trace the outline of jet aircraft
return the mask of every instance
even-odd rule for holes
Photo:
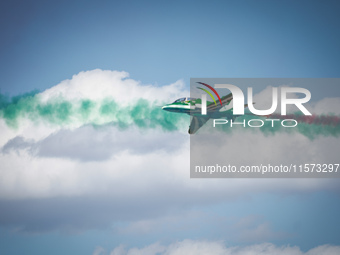
[[[223,118],[228,120],[232,119],[234,121],[238,116],[233,114],[232,102],[233,98],[232,93],[231,93],[219,99],[221,104],[216,104],[216,102],[211,102],[207,101],[207,110],[206,115],[202,115],[201,110],[202,106],[201,99],[197,98],[184,97],[176,100],[172,103],[164,105],[162,109],[166,111],[172,112],[189,114],[192,118],[191,123],[189,127],[188,134],[195,134],[208,120],[212,118],[216,119],[219,118]],[[247,107],[247,105],[244,106]]]

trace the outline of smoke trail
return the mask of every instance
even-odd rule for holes
[[[60,127],[79,127],[86,124],[101,125],[109,124],[117,126],[122,129],[125,129],[132,125],[136,126],[142,129],[155,128],[161,128],[166,131],[185,130],[189,127],[189,116],[184,114],[179,114],[166,112],[156,105],[161,103],[145,99],[138,99],[134,100],[128,104],[120,105],[114,98],[90,99],[83,98],[77,99],[67,100],[62,96],[52,98],[48,100],[42,100],[38,91],[33,91],[28,93],[10,98],[0,93],[0,116],[10,128],[16,129],[27,119],[36,124],[43,123]],[[289,133],[298,132],[304,135],[310,139],[314,139],[318,136],[339,136],[340,132],[340,117],[335,115],[320,115],[306,116],[299,113],[283,116],[276,114],[271,115],[266,119],[295,119],[299,124],[293,128],[284,128],[278,120],[272,128],[272,123],[264,120],[264,125],[258,129],[267,135],[274,134],[278,132],[287,132]],[[248,121],[255,118],[253,116],[245,115],[236,119],[236,121]],[[232,129],[225,125],[217,128],[230,133],[234,127]],[[256,130],[247,125],[246,129]]]
[[[307,137],[312,140],[319,136],[332,136],[336,137],[340,135],[340,117],[333,115],[324,115],[316,116],[318,115],[306,116],[299,113],[292,114],[283,116],[276,114],[270,115],[267,119],[259,118],[263,120],[264,124],[263,126],[258,128],[266,135],[274,134],[278,132],[284,132],[288,133],[299,132]],[[297,127],[285,127],[281,125],[281,121],[285,119],[292,119],[297,121]],[[237,119],[238,122],[245,120],[247,124],[250,119],[254,119],[254,116],[246,115]],[[268,120],[280,120],[273,123]],[[246,125],[246,129],[256,129],[250,127]]]
[[[138,99],[128,105],[121,106],[113,98],[107,98],[95,100],[85,99],[71,100],[73,101],[66,100],[61,97],[51,99],[46,102],[42,101],[36,91],[22,95],[10,98],[0,94],[0,117],[4,119],[7,125],[12,128],[17,128],[26,118],[36,124],[43,123],[47,123],[51,125],[64,126],[79,126],[87,124],[101,125],[106,124],[112,124],[124,129],[131,125],[134,125],[140,128],[155,128],[159,127],[164,130],[171,131],[178,130],[183,126],[187,127],[189,123],[189,117],[178,114],[172,114],[164,111],[155,105],[157,103],[144,99]]]
[[[297,131],[306,136],[310,139],[315,139],[318,135],[327,136],[333,136],[337,137],[340,133],[340,117],[333,115],[317,115],[307,116],[300,113],[294,113],[296,114],[291,114],[284,116],[279,115],[275,114],[270,116],[270,118],[275,119],[295,119],[298,123],[297,127]]]

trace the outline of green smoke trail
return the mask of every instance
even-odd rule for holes
[[[126,106],[120,106],[116,101],[111,98],[107,98],[102,100],[97,100],[83,99],[70,102],[62,98],[56,98],[43,103],[36,91],[22,95],[10,98],[0,94],[0,117],[4,119],[7,125],[12,128],[18,128],[20,124],[23,120],[28,119],[34,123],[47,123],[51,125],[64,126],[75,124],[79,125],[90,124],[98,125],[109,124],[117,125],[120,128],[124,129],[132,125],[136,126],[142,129],[153,128],[162,128],[163,130],[170,131],[178,130],[189,125],[189,116],[178,114],[173,114],[163,111],[160,107],[156,107],[154,102],[151,102],[144,99],[140,99]]]
[[[81,99],[70,102],[62,98],[55,98],[46,102],[42,102],[37,91],[32,92],[10,98],[0,93],[0,118],[4,119],[7,125],[12,128],[18,128],[23,120],[28,119],[35,124],[46,123],[57,126],[66,127],[74,124],[78,126],[89,124],[97,125],[112,124],[117,126],[122,129],[126,129],[130,126],[136,126],[141,129],[149,129],[160,128],[167,131],[186,130],[189,125],[189,116],[185,114],[169,113],[155,106],[155,102],[151,102],[144,99],[140,99],[126,106],[121,106],[114,100],[110,98],[99,100]],[[273,128],[270,122],[264,121],[264,126],[257,128],[250,128],[247,124],[245,128],[238,125],[230,129],[230,124],[226,125],[218,125],[216,128],[225,132],[231,132],[235,129],[244,129],[250,131],[254,131],[258,129],[266,135],[274,135],[279,132],[291,133],[298,132],[304,135],[310,139],[314,139],[319,136],[331,136],[336,137],[340,135],[340,120],[339,116],[326,115],[309,117],[299,114],[295,114],[284,117],[288,119],[296,119],[298,123],[297,127],[291,128],[283,127],[280,122],[276,122]],[[236,119],[237,122],[247,121],[256,117],[245,115]],[[282,120],[283,116],[273,116],[269,118]],[[208,122],[205,126],[210,126]]]

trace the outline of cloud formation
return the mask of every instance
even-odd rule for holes
[[[207,222],[205,226],[212,225],[217,232],[221,230],[221,222],[217,220],[208,220],[200,208],[226,203],[244,198],[250,194],[256,195],[266,193],[281,195],[292,194],[297,195],[322,191],[339,193],[339,181],[332,179],[273,179],[269,180],[237,179],[222,180],[190,179],[189,173],[190,157],[190,137],[187,133],[189,119],[173,113],[164,113],[158,108],[152,108],[162,102],[167,102],[188,95],[183,82],[161,87],[148,85],[129,79],[124,72],[94,70],[81,73],[42,93],[35,93],[12,99],[4,99],[1,105],[0,134],[0,208],[0,225],[20,232],[39,233],[50,231],[69,231],[74,232],[108,228],[120,235],[156,235],[167,229],[172,233],[177,233],[176,227],[187,226],[189,230],[197,228],[197,222]],[[337,136],[316,136],[313,141],[300,132],[272,132],[229,130],[228,139],[220,142],[219,152],[240,162],[257,162],[268,157],[275,161],[283,160],[290,163],[302,158],[308,163],[311,159],[323,162],[336,158],[340,149]],[[230,229],[223,234],[234,232],[236,241],[261,241],[285,238],[286,232],[280,231],[267,220],[254,220],[251,224],[235,229],[227,216],[224,225]],[[252,155],[246,158],[240,157],[231,150],[230,146],[240,146]],[[328,108],[325,100],[321,107]],[[119,116],[126,113],[127,118]],[[264,150],[258,150],[260,144]],[[242,221],[242,216],[235,221]],[[104,252],[98,248],[97,253]],[[62,114],[67,116],[63,121]],[[159,246],[151,248],[157,250]]]
[[[7,142],[2,149],[2,153],[6,154],[15,153],[19,154],[24,151],[35,157],[67,158],[82,161],[98,161],[107,160],[111,157],[123,152],[127,151],[132,154],[146,154],[156,152],[164,151],[170,154],[178,149],[181,144],[177,142],[183,140],[188,140],[187,135],[180,132],[163,132],[159,130],[145,131],[134,128],[130,128],[124,132],[115,126],[109,125],[97,127],[91,125],[87,125],[73,130],[67,129],[62,129],[49,135],[46,138],[36,141],[32,139],[26,139],[22,136],[17,136]]]
[[[79,134],[74,137],[73,141],[92,128],[99,132],[90,132],[84,142],[88,139],[92,140],[98,140],[98,133],[103,134],[100,130],[112,128],[115,133],[132,128],[143,130],[152,129],[152,130],[175,131],[186,132],[190,117],[179,114],[172,114],[161,110],[160,106],[181,97],[188,95],[188,91],[185,88],[183,81],[178,81],[172,84],[163,86],[144,85],[140,82],[128,78],[128,73],[115,71],[105,71],[98,69],[81,73],[73,76],[71,80],[66,80],[55,86],[40,93],[36,92],[28,93],[10,98],[0,94],[0,127],[1,131],[0,144],[4,152],[17,146],[23,149],[27,146],[36,148],[40,145],[44,147],[44,153],[50,155],[43,145],[50,143],[62,134],[67,138],[72,131]]]
[[[269,243],[264,243],[248,246],[240,246],[228,247],[223,242],[217,241],[208,241],[184,240],[183,241],[177,242],[164,246],[157,243],[141,248],[133,248],[125,249],[124,246],[118,246],[108,254],[112,255],[179,255],[183,254],[190,255],[204,255],[206,254],[217,255],[269,255],[336,255],[340,253],[340,246],[324,245],[313,248],[305,252],[301,251],[299,247],[295,246],[279,246]],[[104,250],[100,248],[96,248],[93,255],[106,254]]]

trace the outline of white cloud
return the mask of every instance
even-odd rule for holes
[[[45,197],[116,193],[127,194],[131,193],[130,186],[122,185],[124,183],[133,183],[136,194],[146,194],[142,187],[148,187],[149,192],[159,190],[154,195],[168,193],[172,186],[186,194],[202,194],[201,201],[212,195],[217,201],[221,197],[213,195],[217,191],[221,194],[245,194],[249,189],[254,192],[273,191],[279,192],[306,191],[329,189],[337,189],[337,181],[325,179],[295,179],[287,180],[281,179],[263,180],[228,180],[229,185],[224,185],[225,180],[193,180],[189,178],[189,161],[190,157],[189,142],[189,136],[180,132],[167,133],[160,130],[153,130],[140,131],[133,129],[123,131],[110,127],[100,131],[89,126],[73,130],[62,130],[54,133],[40,140],[25,139],[26,133],[14,140],[9,140],[0,156],[1,165],[0,174],[0,196],[4,199]],[[298,133],[279,133],[271,136],[267,136],[260,132],[240,132],[236,131],[229,134],[226,142],[221,141],[218,151],[213,148],[215,154],[228,152],[227,156],[237,163],[249,164],[262,163],[266,160],[265,154],[274,162],[283,163],[312,162],[333,162],[337,157],[337,153],[340,149],[340,143],[333,137],[319,137],[313,141]],[[250,153],[243,152],[247,157],[239,157],[239,151],[245,149]],[[230,150],[231,145],[241,150],[236,149]],[[230,197],[224,195],[224,200]]]
[[[5,119],[0,118],[0,146],[6,144],[8,140],[12,139],[17,136],[22,136],[27,139],[41,140],[54,133],[62,129],[68,129],[72,130],[83,126],[84,125],[94,123],[100,125],[119,121],[120,120],[127,124],[134,125],[130,115],[118,111],[131,111],[132,107],[137,103],[139,99],[145,99],[152,108],[158,107],[165,103],[171,102],[177,98],[189,95],[189,91],[187,90],[183,81],[179,80],[172,84],[163,86],[145,85],[138,81],[132,79],[128,79],[129,74],[125,72],[113,71],[96,69],[91,71],[82,72],[72,77],[72,79],[63,81],[57,85],[38,94],[34,97],[39,105],[45,106],[44,103],[48,103],[53,104],[62,100],[72,104],[73,109],[80,109],[81,100],[90,100],[94,103],[85,118],[79,110],[72,111],[69,117],[70,121],[57,123],[58,118],[51,113],[52,117],[47,114],[42,114],[36,109],[31,109],[33,113],[29,110],[30,104],[25,113],[25,106],[20,106],[16,111],[22,111],[22,114],[18,114],[17,121],[20,124],[14,128],[7,125]],[[112,102],[118,103],[119,109],[112,109],[112,114],[101,114],[101,108],[106,99]],[[183,125],[179,123],[172,123],[178,127]]]
[[[323,245],[314,248],[306,252],[301,251],[299,247],[295,246],[279,246],[269,243],[265,243],[248,246],[235,246],[229,247],[220,241],[205,241],[186,240],[163,246],[156,244],[150,245],[143,248],[131,248],[126,250],[121,245],[113,250],[110,255],[153,255],[157,254],[162,255],[204,255],[208,254],[213,255],[271,255],[317,255],[338,255],[340,252],[340,246]]]
[[[313,113],[318,114],[316,115],[327,114],[331,114],[340,115],[340,99],[339,97],[336,97],[332,98],[324,98],[314,104],[313,105]]]
[[[162,102],[179,98],[184,96],[189,95],[189,91],[185,89],[184,82],[180,80],[170,85],[162,86],[144,85],[137,81],[128,78],[129,74],[126,72],[113,71],[96,69],[96,70],[81,72],[73,76],[72,79],[63,81],[59,84],[51,88],[46,90],[38,95],[45,102],[54,98],[61,97],[67,100],[87,99],[96,100],[107,98],[107,97],[112,98],[117,102],[121,104],[130,104],[133,100],[144,99],[154,101]]]
[[[102,161],[121,153],[127,151],[132,154],[146,154],[159,151],[165,151],[171,154],[174,150],[175,152],[182,144],[177,141],[187,141],[189,137],[181,132],[164,132],[158,129],[150,130],[140,130],[135,127],[131,127],[124,131],[114,126],[109,126],[95,127],[88,125],[74,130],[63,129],[53,133],[45,138],[37,141],[30,139],[26,139],[21,136],[17,136],[7,142],[2,148],[2,152],[8,154],[14,152],[20,154],[21,151],[28,151],[33,156],[37,157],[66,158],[84,161]]]
[[[75,126],[55,126],[44,123],[35,124],[28,120],[24,120],[19,128],[13,130],[6,126],[4,120],[0,120],[2,153],[0,153],[0,200],[7,201],[41,200],[46,199],[63,198],[75,201],[79,198],[90,197],[94,200],[102,198],[98,206],[107,204],[114,205],[108,212],[114,214],[117,219],[134,221],[125,231],[137,230],[141,233],[152,231],[157,222],[151,219],[158,218],[171,208],[185,210],[191,207],[230,201],[243,197],[250,192],[254,194],[265,192],[277,194],[286,193],[300,193],[324,190],[339,191],[339,181],[327,179],[201,179],[190,179],[189,173],[190,155],[190,146],[187,128],[178,132],[167,132],[159,128],[145,130],[134,127],[123,130],[110,125],[97,128],[79,123]],[[234,132],[230,133],[227,141],[222,141],[219,150],[214,150],[216,155],[220,152],[240,162],[259,162],[266,159],[266,155],[275,161],[280,161],[284,154],[284,161],[291,163],[301,159],[301,150],[305,161],[328,162],[338,158],[339,140],[333,137],[319,137],[313,141],[298,133],[277,133],[269,137],[259,132]],[[124,78],[127,74],[122,72],[94,70],[76,75],[70,80],[65,81],[41,94],[42,100],[50,100],[58,95],[73,100],[84,98],[98,99],[109,95],[125,104],[140,97],[150,100],[168,100],[183,96],[186,92],[182,82],[177,82],[171,85],[160,87],[143,85],[139,82]],[[257,235],[268,236],[274,232],[265,221],[243,234],[247,239]],[[252,153],[248,158],[240,157],[236,150],[229,149],[236,145]],[[138,209],[140,213],[125,219],[127,208]],[[113,218],[106,215],[101,218],[110,221]],[[19,216],[16,220],[25,225]]]
[[[202,194],[201,201],[205,200],[209,196],[213,196],[218,201],[222,196],[225,201],[229,196],[213,194],[231,194],[236,193],[241,195],[250,190],[254,192],[272,191],[283,192],[335,189],[338,185],[336,180],[322,179],[294,179],[288,180],[282,179],[236,180],[228,180],[228,185],[223,185],[227,180],[194,180],[189,178],[189,141],[180,135],[171,135],[167,137],[157,133],[149,133],[150,139],[156,144],[151,144],[148,150],[148,140],[140,139],[140,143],[129,149],[127,145],[135,135],[128,132],[116,132],[115,136],[121,138],[95,143],[86,146],[85,142],[83,147],[70,144],[70,149],[58,152],[57,142],[45,146],[46,151],[41,153],[44,157],[33,156],[28,150],[10,151],[6,154],[0,154],[1,167],[0,172],[0,196],[7,199],[36,197],[67,196],[94,194],[120,193],[126,195],[131,193],[130,185],[123,185],[124,183],[135,184],[133,189],[137,196],[158,190],[155,194],[157,196],[166,193],[171,197],[170,189],[174,187],[186,194]],[[240,163],[261,163],[263,152],[258,150],[258,144],[270,151],[272,162],[281,162],[283,152],[285,156],[282,162],[293,163],[304,159],[307,163],[311,159],[317,162],[332,162],[340,146],[336,139],[329,137],[322,137],[315,141],[311,141],[299,134],[292,135],[281,134],[266,138],[263,134],[251,134],[245,135],[237,132],[230,136],[228,142],[220,147],[220,151],[225,152],[230,144],[236,144],[253,152],[251,157],[244,159],[239,158],[237,150],[228,152],[228,157],[233,158],[233,162]],[[103,150],[108,150],[104,158],[95,158]],[[78,160],[88,156],[86,155],[92,151],[91,160]],[[270,147],[274,140],[276,145],[281,143],[280,147]],[[304,158],[299,157],[301,148],[304,153]],[[295,141],[292,147],[291,138]],[[143,142],[146,146],[143,153]],[[149,188],[143,192],[144,186]],[[48,151],[46,146],[51,147]],[[253,141],[250,145],[249,139]]]

